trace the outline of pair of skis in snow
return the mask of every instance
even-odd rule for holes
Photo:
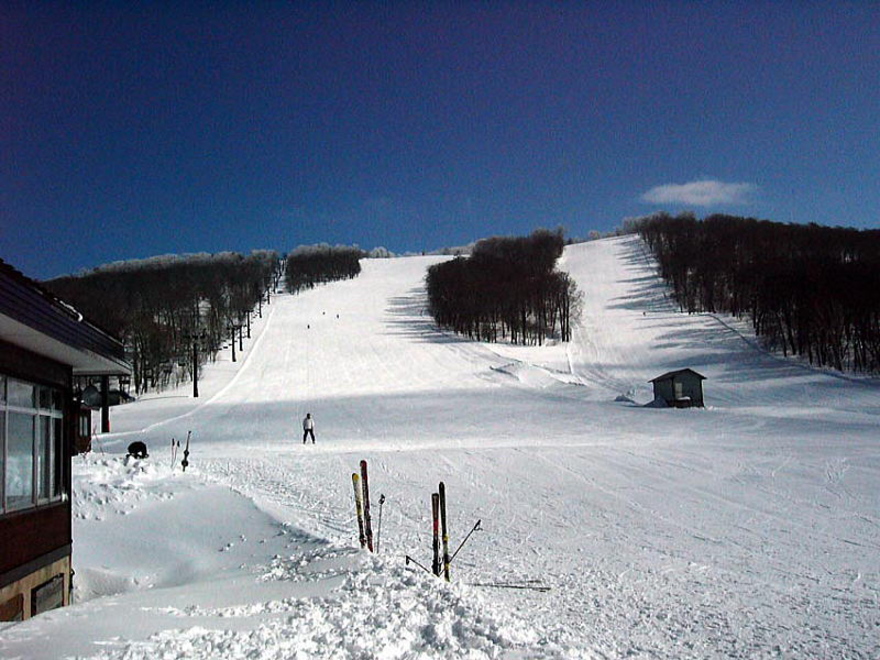
[[[437,493],[433,493],[431,497],[432,519],[432,563],[431,570],[409,555],[405,556],[406,565],[413,564],[421,569],[438,577],[443,577],[446,581],[450,581],[450,567],[459,553],[474,533],[483,529],[479,519],[450,556],[449,549],[449,533],[447,521],[446,488],[444,483],[440,481]],[[475,583],[471,586],[541,591],[545,592],[551,589],[537,580],[528,580],[523,583],[501,582]]]
[[[379,507],[378,530],[375,540],[375,550],[374,543],[369,489],[368,468],[366,460],[360,460],[360,474],[352,472],[352,479],[354,491],[359,533],[359,540],[361,548],[367,548],[371,552],[378,553],[381,529],[382,507],[385,501],[385,496],[380,494]]]
[[[450,570],[449,539],[447,523],[445,483],[439,482],[438,493],[432,493],[432,519],[433,523],[432,546],[433,553],[432,571],[435,576],[443,576],[446,581],[450,581]],[[441,543],[442,545],[442,560],[441,557]]]
[[[443,577],[446,581],[450,581],[450,567],[455,558],[470,538],[473,533],[481,529],[481,521],[479,519],[455,551],[450,556],[449,547],[449,534],[447,521],[446,492],[445,484],[440,481],[437,493],[433,493],[431,497],[432,511],[432,566],[430,570],[408,555],[405,558],[407,565],[411,563],[438,577]]]

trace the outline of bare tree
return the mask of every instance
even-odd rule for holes
[[[430,267],[426,279],[430,312],[438,324],[475,339],[492,342],[507,339],[516,344],[542,344],[551,336],[567,341],[571,338],[571,313],[576,310],[578,294],[574,281],[568,275],[555,271],[555,265],[564,248],[564,240],[561,231],[538,230],[528,237],[495,237],[479,241],[468,258],[461,257]]]
[[[657,258],[660,274],[665,278],[683,311],[727,312],[738,317],[748,316],[758,337],[785,354],[805,356],[811,363],[841,369],[876,372],[880,367],[880,231],[810,225],[787,224],[716,214],[701,221],[690,215],[671,216],[660,214],[639,220],[638,231]]]

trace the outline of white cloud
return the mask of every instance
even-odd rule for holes
[[[751,196],[757,189],[756,185],[748,183],[727,183],[715,180],[707,179],[680,184],[666,184],[654,187],[642,195],[641,199],[645,202],[659,204],[680,204],[696,206],[709,206],[727,204],[745,204],[749,203]]]

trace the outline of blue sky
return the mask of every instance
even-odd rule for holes
[[[658,210],[731,213],[775,220],[873,228],[880,226],[880,5],[876,2],[584,2],[194,3],[3,3],[0,10],[0,256],[34,278],[46,278],[116,260],[182,252],[292,248],[318,242],[384,246],[395,252],[431,250],[497,235],[563,225],[572,237],[615,228],[625,218]]]

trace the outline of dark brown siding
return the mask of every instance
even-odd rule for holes
[[[34,559],[52,552],[71,543],[71,509],[69,501],[27,510],[0,518],[0,537],[3,541],[0,557],[0,575],[12,570]]]

